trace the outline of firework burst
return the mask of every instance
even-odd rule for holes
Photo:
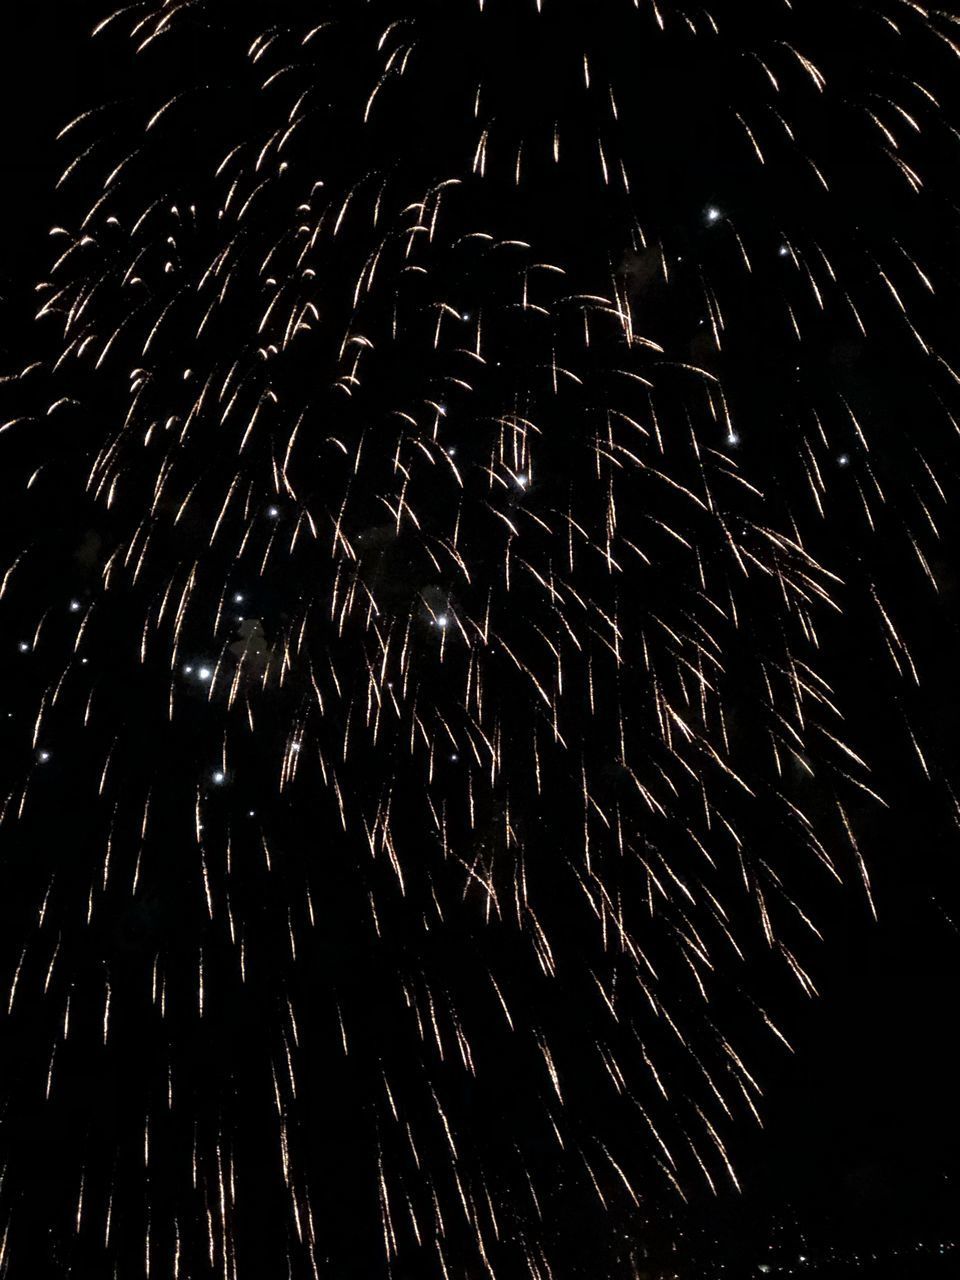
[[[248,14],[236,5],[201,0],[120,8],[95,28],[113,57],[130,60],[117,97],[64,127],[63,224],[39,308],[57,349],[28,379],[43,407],[7,423],[5,439],[36,455],[29,493],[56,531],[22,548],[4,582],[4,604],[28,671],[16,708],[22,733],[2,816],[14,859],[6,1014],[15,1061],[2,1259],[19,1274],[44,1230],[58,1265],[152,1276],[333,1275],[562,1276],[637,1247],[627,1225],[654,1189],[737,1186],[730,1135],[763,1112],[756,1057],[790,1040],[777,1011],[781,974],[812,996],[818,901],[848,879],[873,901],[853,815],[884,802],[820,651],[861,598],[870,602],[862,637],[913,683],[917,670],[896,609],[855,548],[890,528],[935,588],[937,525],[957,380],[938,332],[938,265],[929,245],[951,216],[926,178],[951,140],[941,89],[956,55],[956,25],[911,3],[682,6],[650,2],[277,3]],[[880,402],[892,357],[909,404]]]

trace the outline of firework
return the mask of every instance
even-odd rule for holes
[[[97,38],[133,68],[116,102],[88,110],[64,128],[63,220],[38,310],[55,351],[27,380],[44,404],[8,422],[5,440],[24,441],[37,527],[6,575],[4,600],[25,673],[15,715],[22,729],[2,817],[13,856],[7,1021],[13,1051],[3,1257],[16,1274],[45,1232],[56,1265],[155,1276],[329,1275],[562,1276],[629,1258],[635,1212],[655,1192],[738,1186],[730,1135],[762,1116],[761,1060],[790,1041],[778,1011],[791,987],[813,996],[818,903],[847,880],[873,901],[855,816],[885,802],[822,651],[863,610],[862,640],[916,681],[910,635],[858,547],[890,527],[931,586],[956,379],[938,330],[938,266],[930,242],[949,220],[928,180],[951,137],[940,93],[956,53],[954,24],[913,5],[570,3],[276,3],[256,11],[200,1],[127,6],[99,22]]]

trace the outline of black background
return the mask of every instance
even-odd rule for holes
[[[928,812],[925,792],[916,777],[899,777],[892,754],[886,781],[895,800],[890,815],[869,834],[880,923],[873,923],[863,899],[854,894],[834,909],[835,919],[817,964],[823,999],[795,1012],[792,1038],[798,1050],[769,1077],[765,1131],[750,1139],[741,1166],[745,1194],[692,1205],[684,1230],[720,1239],[720,1256],[762,1255],[772,1223],[814,1241],[867,1252],[921,1241],[949,1240],[957,1225],[960,1128],[957,1094],[958,858],[958,834]],[[14,4],[4,15],[0,92],[3,186],[0,241],[1,353],[5,373],[30,350],[31,289],[52,254],[47,232],[58,216],[53,187],[64,154],[53,138],[57,128],[77,110],[111,92],[86,44],[91,4]],[[956,591],[948,581],[944,614],[955,619],[952,633],[930,635],[930,664],[942,667],[936,758],[950,772],[956,731]],[[869,671],[860,675],[865,708],[882,676]],[[890,1274],[921,1274],[919,1261],[895,1265]],[[877,740],[886,733],[882,709],[875,707]],[[3,665],[9,666],[12,638],[5,635]]]

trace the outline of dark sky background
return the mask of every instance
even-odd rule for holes
[[[823,991],[819,1002],[795,1006],[789,1018],[796,1051],[769,1074],[765,1131],[743,1140],[744,1196],[694,1204],[692,1221],[730,1241],[744,1234],[762,1237],[767,1219],[795,1218],[815,1238],[855,1243],[947,1238],[957,1219],[960,1166],[960,1109],[957,1104],[957,993],[960,902],[957,898],[959,835],[932,812],[917,777],[898,777],[899,757],[890,752],[885,782],[895,801],[889,814],[868,833],[880,920],[874,925],[862,895],[852,891],[832,909],[834,919],[814,970]],[[0,256],[0,352],[5,370],[30,346],[24,329],[32,282],[41,275],[51,252],[47,231],[57,219],[57,202],[51,190],[63,156],[52,135],[69,116],[111,90],[93,78],[85,40],[88,5],[38,3],[13,5],[5,16],[0,61],[0,119],[3,130]],[[955,763],[957,594],[945,569],[944,616],[955,618],[952,635],[944,635],[941,617],[928,639],[939,737],[933,747],[940,760]],[[885,676],[869,667],[857,675],[863,712],[873,718],[880,755],[886,727]]]

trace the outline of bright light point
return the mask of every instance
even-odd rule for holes
[[[250,810],[249,812],[248,810],[248,817],[252,818],[256,815],[254,810]]]
[[[441,416],[446,416],[447,412],[447,408],[445,404],[438,405],[438,411]]]
[[[517,484],[521,489],[525,489],[529,482],[529,477],[524,474],[517,476]]]
[[[731,430],[726,437],[726,442],[730,445],[735,447],[735,446],[739,445],[741,438],[736,432]]]
[[[25,641],[21,641],[18,646],[20,653],[26,653],[30,651],[30,647],[29,643]]]
[[[277,519],[280,514],[280,510],[277,506],[273,505],[267,509],[267,516],[272,519]]]
[[[224,783],[226,776],[224,772],[220,770],[218,770],[213,773],[212,777],[214,782],[219,785]]]
[[[459,756],[455,753],[450,756],[450,761],[455,763],[459,761]]]
[[[81,605],[79,601],[75,600],[71,600],[69,604],[69,608],[70,612],[77,612],[81,610]]]
[[[709,224],[713,224],[720,220],[722,216],[721,210],[715,206],[710,206],[705,211],[705,219]]]
[[[192,665],[186,665],[184,668],[184,674],[189,675],[193,673],[194,669]]]
[[[848,454],[845,453],[838,456],[837,461],[839,466],[844,467],[848,466],[850,462],[850,458]]]
[[[291,752],[295,753],[299,752],[301,748],[299,743],[292,743],[290,748]]]
[[[201,667],[197,673],[200,680],[205,682],[210,680],[212,676],[212,671],[207,667]]]
[[[778,251],[779,256],[784,257],[788,256],[790,251],[788,245],[781,245]]]
[[[452,447],[447,450],[449,456],[454,456],[456,452],[456,447]]]
[[[40,750],[37,754],[38,762],[45,763],[51,759],[51,753],[46,750]]]
[[[244,602],[244,595],[238,592],[234,594],[233,601],[238,604]]]
[[[437,619],[437,625],[443,629],[448,625],[448,620],[446,615],[440,615]]]

